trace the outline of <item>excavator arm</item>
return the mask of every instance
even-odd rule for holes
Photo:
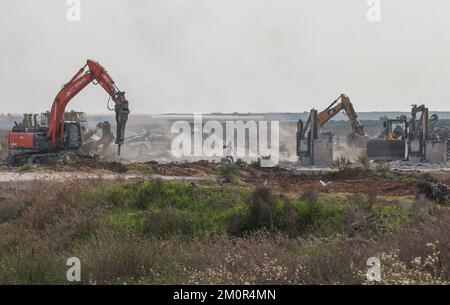
[[[318,118],[319,122],[319,126],[322,127],[327,122],[341,111],[344,110],[352,125],[353,134],[354,133],[358,135],[364,136],[364,130],[363,126],[359,123],[358,117],[348,96],[342,94],[339,98],[334,101],[330,106],[319,114]],[[340,99],[341,101],[339,104],[335,105]]]
[[[348,96],[341,94],[338,99],[334,101],[324,110],[318,114],[318,126],[319,130],[331,119],[343,110],[344,110],[351,123],[352,127],[353,133],[361,136],[365,135],[363,126],[361,124],[358,119],[358,117]],[[302,129],[302,138],[304,138],[309,127],[311,123],[311,116],[309,116],[307,120]]]
[[[420,137],[420,138],[424,136],[424,133],[427,134],[429,130],[430,121],[428,120],[429,112],[428,108],[424,105],[416,106],[418,105],[412,105],[411,115],[410,126],[410,132],[413,137]],[[420,116],[418,120],[416,120],[419,113],[420,113]]]
[[[112,99],[115,104],[114,110],[116,115],[116,143],[119,147],[118,152],[120,156],[120,147],[124,142],[125,130],[129,112],[128,102],[125,97],[125,92],[119,90],[111,77],[104,68],[98,62],[88,59],[86,65],[81,68],[72,78],[69,82],[65,84],[57,95],[52,106],[49,121],[49,128],[47,134],[49,138],[54,146],[63,145],[64,125],[64,115],[65,109],[70,100],[86,87],[89,83],[100,84]],[[60,135],[61,142],[57,144],[58,135]]]

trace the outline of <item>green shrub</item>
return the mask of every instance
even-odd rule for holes
[[[239,165],[231,163],[229,164],[225,164],[220,166],[219,169],[219,176],[227,183],[231,183],[235,182],[240,173]]]
[[[188,184],[163,181],[160,179],[155,179],[157,180],[146,181],[130,184],[113,186],[106,190],[107,200],[111,202],[118,207],[130,207],[142,210],[160,208],[164,207],[183,200],[189,200],[189,186]]]
[[[358,157],[358,161],[362,167],[366,172],[371,170],[371,165],[370,160],[367,154],[362,154]]]
[[[329,234],[327,233],[335,234],[340,228],[344,206],[340,205],[323,204],[318,202],[299,202],[296,207],[297,213],[297,224],[298,234],[303,235],[309,234],[315,232],[318,234]]]
[[[346,169],[351,165],[351,161],[346,157],[344,156],[340,156],[340,157],[336,159],[332,162],[332,166],[333,168],[337,168],[340,171],[342,171]]]
[[[235,163],[238,167],[239,167],[243,166],[247,164],[245,160],[238,158]]]
[[[378,206],[374,209],[377,220],[375,223],[375,227],[374,229],[375,233],[382,235],[383,234],[396,232],[406,228],[410,225],[414,217],[413,212],[398,206],[382,205],[383,206]]]
[[[252,194],[247,205],[247,209],[236,212],[231,215],[230,216],[227,230],[229,234],[241,236],[249,232],[265,229],[274,229],[275,204],[275,200],[270,188],[264,187],[257,187]]]
[[[127,230],[131,229],[135,231],[142,231],[145,222],[145,218],[139,215],[139,213],[129,209],[122,208],[111,211],[107,217],[101,221],[102,226],[112,230],[118,231],[123,230]]]
[[[255,190],[250,198],[246,208],[235,212],[231,214],[228,220],[227,232],[232,235],[241,236],[260,230],[273,231],[278,231],[293,236],[306,234],[315,230],[324,229],[328,227],[337,228],[341,220],[343,207],[342,205],[326,205],[318,202],[317,194],[313,191],[306,191],[302,197],[306,200],[297,201],[293,203],[288,199],[273,195],[270,188],[260,187]]]
[[[281,210],[279,213],[279,217],[276,219],[277,223],[276,225],[279,230],[289,236],[294,236],[298,234],[298,224],[296,215],[293,204],[291,201],[286,201]]]
[[[274,222],[274,209],[275,211],[274,202],[274,198],[271,189],[266,187],[258,187],[253,193],[250,202],[250,213],[249,224],[251,229],[255,230],[263,228],[273,228]]]
[[[151,165],[152,164],[144,163],[129,163],[124,165],[128,170],[134,170],[142,173],[146,175],[150,175],[153,174],[153,169]]]
[[[29,171],[33,169],[33,166],[31,164],[27,163],[19,167],[17,171],[20,172],[25,172]]]
[[[119,214],[129,208],[137,210],[145,218],[151,213],[151,217],[160,217],[171,216],[163,214],[176,211],[177,218],[183,218],[188,224],[187,235],[203,235],[211,232],[223,232],[227,228],[229,216],[237,211],[233,208],[240,202],[244,202],[252,190],[248,187],[207,185],[199,185],[159,180],[153,180],[122,185],[114,185],[106,190],[106,197],[105,201],[110,202],[117,208]],[[131,226],[139,231],[141,218],[133,220],[138,224]]]

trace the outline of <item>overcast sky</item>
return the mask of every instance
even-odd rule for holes
[[[412,103],[425,103],[433,110],[450,110],[450,0],[381,0],[381,22],[369,22],[366,17],[368,6],[364,0],[81,0],[81,22],[67,22],[66,15],[69,8],[64,0],[0,0],[0,64],[1,112],[38,112],[49,109],[61,85],[69,80],[88,58],[96,59],[107,68],[121,90],[126,91],[133,113],[252,112],[280,111],[297,112],[307,111],[313,107],[322,109],[342,92],[349,95],[358,111],[409,110]],[[106,113],[107,94],[98,86],[91,85],[73,99],[68,108],[94,113]]]

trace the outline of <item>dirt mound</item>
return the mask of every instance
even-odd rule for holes
[[[66,164],[62,163],[44,167],[46,169],[57,171],[76,171],[89,172],[97,170],[104,170],[116,173],[124,173],[130,170],[135,170],[139,171],[145,169],[150,169],[151,173],[159,175],[172,176],[199,176],[214,175],[217,173],[217,169],[219,165],[203,161],[195,163],[178,163],[160,164],[154,161],[141,163],[126,163],[114,162],[96,161],[85,161],[72,164]]]
[[[254,165],[241,165],[239,177],[242,182],[254,186],[267,186],[278,192],[294,197],[301,195],[306,190],[314,189],[320,193],[371,193],[379,195],[395,195],[399,196],[414,195],[421,190],[417,181],[409,179],[397,179],[394,174],[381,174],[377,176],[368,176],[358,169],[347,169],[337,172],[322,174],[309,174],[299,173],[289,169],[279,167],[269,168],[260,168]],[[103,170],[115,173],[124,173],[132,170],[166,176],[186,176],[205,177],[218,175],[220,164],[204,161],[192,163],[177,163],[161,164],[154,162],[122,164],[118,162],[98,162],[90,161],[72,165],[59,164],[49,167],[50,170],[67,172],[74,171],[90,172],[99,170]]]
[[[356,169],[350,169],[338,172],[321,175],[308,175],[298,174],[282,168],[264,169],[260,169],[250,166],[246,166],[241,172],[241,178],[247,183],[254,185],[266,185],[271,187],[276,191],[295,196],[309,189],[315,189],[317,192],[328,193],[336,192],[341,193],[374,193],[378,195],[412,195],[416,194],[418,190],[418,186],[417,182],[408,180],[397,180],[391,177],[368,177],[364,176],[360,170]]]
[[[83,162],[78,162],[74,164],[68,164],[60,163],[53,165],[44,167],[44,169],[47,169],[55,171],[63,171],[67,172],[76,171],[87,172],[91,172],[95,170],[104,170],[116,173],[124,173],[128,171],[128,168],[123,164],[119,162],[114,162],[92,161],[81,161]]]
[[[211,163],[207,161],[201,161],[194,163],[179,163],[159,164],[156,162],[151,162],[143,163],[150,165],[154,174],[164,175],[171,176],[201,176],[216,175],[219,164]]]

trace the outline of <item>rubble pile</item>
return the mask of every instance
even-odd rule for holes
[[[428,181],[423,185],[423,190],[427,198],[431,199],[438,202],[446,205],[450,205],[450,188],[448,185],[436,182]]]

